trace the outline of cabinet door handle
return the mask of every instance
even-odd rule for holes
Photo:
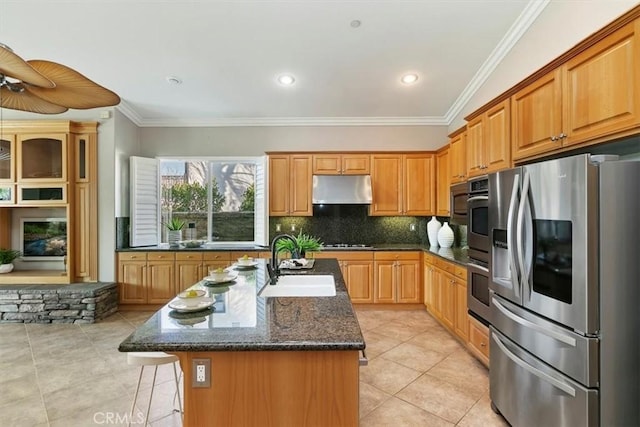
[[[482,342],[480,344],[481,347],[486,347],[486,343]]]
[[[561,139],[563,139],[567,137],[568,136],[564,133],[561,133],[558,138]]]
[[[559,138],[556,136],[552,136],[550,137],[551,141],[555,141],[554,142],[558,140]]]

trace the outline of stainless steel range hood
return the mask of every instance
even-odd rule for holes
[[[313,175],[312,204],[371,204],[372,200],[371,176],[367,175]]]

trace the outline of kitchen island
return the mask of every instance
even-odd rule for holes
[[[331,425],[358,426],[359,358],[365,344],[336,259],[316,260],[313,270],[305,274],[331,274],[335,277],[336,295],[332,297],[286,297],[264,298],[257,294],[268,279],[264,260],[259,260],[256,268],[239,271],[235,282],[213,286],[202,280],[190,289],[203,289],[208,297],[216,299],[212,309],[191,313],[178,313],[164,306],[120,344],[119,351],[162,351],[179,356],[184,376],[184,426],[326,426]],[[209,387],[194,387],[194,359],[211,361],[211,380]]]

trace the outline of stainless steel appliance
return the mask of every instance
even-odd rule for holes
[[[470,259],[467,265],[467,304],[469,313],[485,325],[489,325],[490,321],[490,295],[489,284],[490,280],[489,275],[488,264],[478,260]]]
[[[470,258],[486,262],[488,262],[488,256],[490,245],[488,233],[488,178],[484,176],[476,179],[468,181],[467,218],[467,237]]]
[[[468,188],[467,182],[453,185],[450,188],[450,206],[451,222],[460,225],[467,225],[467,210]]]
[[[370,175],[313,175],[312,184],[312,204],[371,204],[372,200],[372,187]]]
[[[468,253],[470,260],[467,269],[467,302],[469,313],[488,326],[490,317],[489,278],[488,262],[490,245],[488,233],[488,180],[487,175],[470,180],[468,184],[467,213],[467,233]]]
[[[584,426],[640,425],[640,343],[640,317],[637,312],[640,301],[640,263],[637,258],[640,251],[640,193],[637,188],[640,178],[640,162],[607,160],[597,163],[595,156],[581,155],[527,165],[489,175],[489,213],[491,291],[490,392],[493,404],[513,426],[547,425]]]

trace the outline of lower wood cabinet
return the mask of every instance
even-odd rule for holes
[[[465,342],[469,340],[469,326],[467,318],[467,293],[466,268],[426,253],[424,259],[424,266],[425,276],[424,280],[425,306],[429,312],[454,334]]]
[[[117,256],[117,281],[119,285],[119,304],[166,304],[178,293],[183,291],[207,276],[209,269],[230,267],[240,256],[247,255],[254,258],[271,256],[266,252],[247,251],[153,251],[145,252],[134,251],[130,252],[119,252]]]
[[[468,346],[469,350],[482,362],[488,367],[489,365],[489,328],[471,316],[468,316],[469,337]]]
[[[374,252],[374,302],[379,303],[421,303],[422,297],[420,252]]]
[[[117,279],[120,287],[119,292],[120,303],[127,304],[151,304],[166,303],[176,295],[175,278],[175,252],[127,252],[118,254],[118,270]]]
[[[374,269],[373,252],[369,251],[323,251],[314,254],[314,258],[319,258],[323,259],[330,258],[336,258],[340,266],[343,277],[352,303],[374,303],[373,287],[374,289]]]

